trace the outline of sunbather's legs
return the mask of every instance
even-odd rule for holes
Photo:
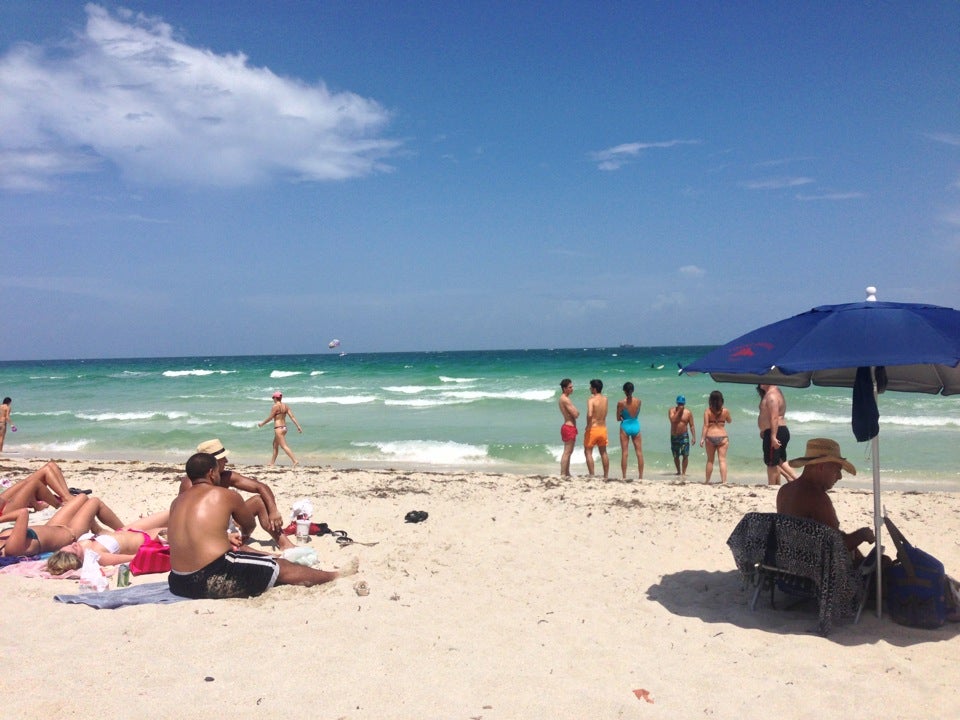
[[[165,510],[148,516],[142,517],[126,526],[126,528],[144,530],[144,531],[158,529],[167,527],[169,519],[169,510]]]
[[[69,489],[62,471],[56,462],[50,461],[38,470],[34,475],[39,476],[45,486],[60,498],[61,502],[70,497]]]
[[[0,499],[8,509],[30,508],[39,509],[38,503],[42,502],[55,507],[60,507],[64,500],[70,497],[69,490],[59,467],[55,462],[51,461],[26,478],[0,494]]]
[[[47,524],[56,525],[69,525],[73,518],[81,508],[89,502],[90,497],[84,494],[74,496],[68,496],[68,497],[50,519]]]
[[[97,497],[82,494],[72,497],[63,504],[46,524],[69,527],[77,536],[89,531],[96,531],[96,519],[115,530],[120,529],[124,525],[117,515]]]

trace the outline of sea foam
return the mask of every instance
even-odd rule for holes
[[[387,459],[403,462],[413,462],[434,465],[480,465],[490,462],[486,445],[474,445],[448,441],[407,440],[409,441],[360,442],[352,443],[355,447],[376,448],[377,454],[370,458],[378,460]]]
[[[280,378],[285,378],[297,376],[304,373],[301,371],[285,371],[275,370],[270,373],[270,377],[275,379]]]
[[[322,396],[306,396],[286,398],[284,400],[291,404],[299,403],[306,404],[324,404],[355,405],[369,403],[377,401],[377,397],[372,395],[347,395],[345,396],[324,397]]]

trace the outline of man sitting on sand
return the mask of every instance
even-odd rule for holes
[[[778,492],[776,506],[778,513],[814,520],[839,531],[839,521],[828,492],[841,478],[841,469],[855,476],[856,468],[841,455],[839,444],[831,439],[815,438],[807,442],[805,456],[789,461],[790,467],[803,468],[802,474],[794,481],[783,485]],[[842,533],[846,548],[860,556],[856,551],[858,544],[875,542],[875,533],[868,527],[863,527],[851,533]]]
[[[315,586],[357,572],[358,562],[355,557],[345,569],[333,572],[318,570],[254,551],[242,544],[255,529],[255,518],[239,494],[220,486],[219,462],[211,453],[197,453],[186,462],[186,471],[192,486],[177,497],[171,505],[168,530],[171,558],[171,571],[168,577],[169,588],[173,594],[188,598],[207,599],[250,597],[259,595],[277,584]],[[231,518],[239,526],[241,537],[238,544],[227,535]]]
[[[251,513],[258,518],[261,526],[271,537],[281,551],[296,546],[287,536],[282,534],[283,522],[271,489],[265,484],[259,481],[225,469],[227,462],[227,452],[218,438],[202,442],[197,448],[197,453],[210,453],[217,459],[220,476],[219,486],[254,493],[245,502]],[[182,476],[179,490],[180,494],[193,486],[188,477]]]

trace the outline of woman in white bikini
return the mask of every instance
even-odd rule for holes
[[[163,511],[140,519],[118,531],[98,533],[89,532],[80,536],[78,540],[53,553],[47,561],[47,570],[53,575],[60,575],[82,567],[85,550],[94,550],[99,556],[98,562],[101,566],[116,565],[131,562],[143,543],[159,538],[164,542],[165,532],[169,517],[169,511]]]
[[[287,433],[286,419],[288,415],[297,428],[298,432],[302,434],[302,428],[289,406],[282,402],[282,393],[276,391],[272,396],[274,403],[270,415],[263,421],[257,424],[260,428],[272,420],[274,424],[273,453],[270,465],[275,465],[281,447],[292,461],[294,466],[298,465],[298,461],[287,444],[285,437]]]
[[[731,414],[724,406],[724,399],[721,392],[714,390],[709,397],[709,405],[704,413],[703,426],[704,430],[700,442],[700,446],[705,448],[707,455],[705,484],[710,484],[714,464],[715,456],[719,455],[719,463],[721,483],[725,484],[727,480],[727,468],[726,457],[729,443],[729,439],[725,428],[726,424],[732,422]]]

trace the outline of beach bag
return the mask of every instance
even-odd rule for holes
[[[138,550],[134,558],[130,563],[130,572],[134,575],[169,572],[171,569],[170,546],[157,539],[151,539],[143,543]]]
[[[894,621],[905,626],[931,629],[938,628],[944,624],[948,612],[946,576],[943,564],[931,555],[911,545],[889,518],[885,517],[884,522],[897,550],[897,559],[885,572],[887,609]]]
[[[309,534],[315,536],[322,536],[326,534],[331,534],[332,532],[326,523],[315,523],[311,522],[310,525]],[[291,521],[281,532],[285,535],[294,535],[296,532],[296,521]]]

